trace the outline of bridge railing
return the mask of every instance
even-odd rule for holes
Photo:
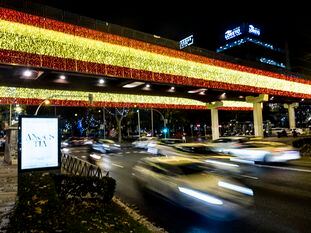
[[[66,172],[70,174],[82,176],[88,176],[101,178],[105,176],[109,176],[109,171],[105,171],[100,168],[100,167],[78,158],[75,156],[67,154],[62,154],[62,169]]]

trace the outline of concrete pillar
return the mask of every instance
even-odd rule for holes
[[[253,112],[254,126],[254,130],[255,136],[263,137],[263,125],[262,108],[262,103],[253,103]]]
[[[208,103],[207,106],[210,110],[211,108],[211,122],[212,128],[211,126],[212,132],[212,140],[215,140],[219,138],[219,124],[218,113],[218,109],[216,108],[223,106],[223,103],[221,102],[214,102],[212,103]]]
[[[219,124],[218,113],[218,109],[216,108],[212,108],[211,111],[211,115],[212,131],[212,139],[215,140],[219,138]]]
[[[247,96],[246,99],[247,102],[253,103],[253,109],[254,127],[254,132],[256,137],[262,137],[264,136],[263,131],[263,126],[262,107],[262,102],[268,101],[268,95],[266,94],[260,94],[260,95],[256,97],[252,96]]]
[[[289,123],[289,127],[290,129],[294,129],[296,128],[295,117],[295,107],[296,109],[299,105],[299,103],[294,103],[290,104],[284,104],[284,107],[288,109]]]

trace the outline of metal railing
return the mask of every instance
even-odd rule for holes
[[[105,176],[109,176],[109,171],[104,171],[99,167],[95,165],[71,155],[67,154],[62,154],[62,169],[63,169],[68,173],[75,175],[84,176],[88,176],[101,178]]]

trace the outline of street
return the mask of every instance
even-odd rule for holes
[[[133,207],[137,209],[152,222],[159,226],[164,228],[169,232],[182,232],[186,233],[195,232],[207,232],[211,233],[228,232],[280,232],[284,233],[303,232],[311,232],[311,167],[297,165],[297,163],[293,164],[238,164],[243,172],[239,179],[254,191],[254,196],[255,204],[248,214],[242,218],[237,220],[222,222],[206,218],[190,211],[177,206],[172,203],[157,196],[146,193],[138,189],[132,174],[132,168],[139,159],[149,156],[151,155],[142,150],[131,148],[126,148],[121,151],[123,152],[106,154],[101,162],[96,164],[109,171],[110,176],[117,180],[116,195]],[[87,160],[89,153],[87,148],[81,147],[70,148],[68,153]]]

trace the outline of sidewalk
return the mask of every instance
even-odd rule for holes
[[[3,156],[0,156],[0,231],[3,226],[7,224],[8,220],[6,214],[10,212],[10,211],[14,206],[16,198],[17,190],[17,165],[6,165],[3,161]]]

